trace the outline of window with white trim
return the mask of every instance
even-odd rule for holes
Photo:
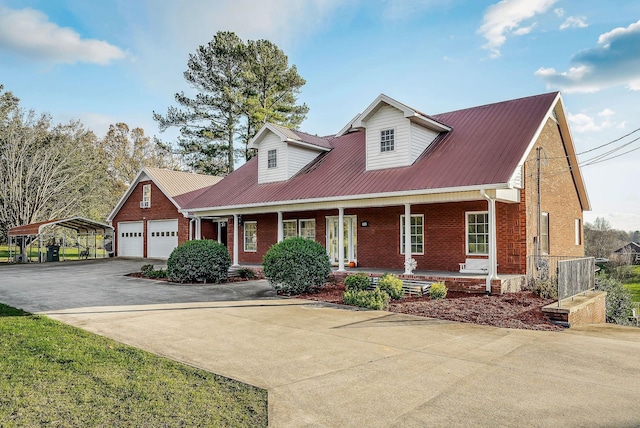
[[[244,252],[257,252],[257,221],[246,221],[243,226],[244,232]]]
[[[277,166],[277,149],[271,149],[273,150],[268,150],[267,157],[267,166],[269,169],[278,167]]]
[[[467,255],[489,255],[489,235],[488,212],[468,212],[466,216],[467,248]]]
[[[143,185],[142,200],[144,207],[148,207],[147,208],[151,206],[151,185],[149,184],[145,184],[147,185]]]
[[[424,214],[411,214],[410,218],[411,223],[410,227],[411,231],[411,254],[424,254]],[[401,214],[400,221],[400,253],[405,255],[405,216]]]
[[[542,212],[540,222],[541,226],[540,235],[540,249],[542,254],[549,254],[549,212]]]
[[[385,152],[394,151],[395,147],[395,131],[392,127],[392,129],[385,129],[380,131],[380,151]]]
[[[295,237],[298,235],[297,224],[297,220],[284,220],[283,223],[283,239],[289,238],[291,237]]]
[[[575,245],[579,246],[580,245],[582,244],[582,224],[581,219],[575,219]]]
[[[315,240],[315,232],[316,226],[315,219],[300,219],[299,222],[299,236],[308,239]]]

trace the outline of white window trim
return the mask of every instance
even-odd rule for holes
[[[490,236],[489,235],[491,231],[487,230],[487,253],[480,253],[476,252],[472,254],[469,249],[469,215],[484,214],[488,216],[488,211],[466,211],[465,214],[465,232],[464,230],[465,238],[465,251],[467,256],[488,256],[490,252],[489,245]],[[488,222],[487,225],[488,228]]]
[[[271,149],[267,151],[267,168],[270,169],[276,169],[278,166],[278,153],[277,155],[278,150],[276,149]],[[270,167],[270,156],[272,152],[274,155],[273,162],[274,160],[274,165]]]
[[[411,214],[411,218],[418,218],[418,217],[422,218],[422,234],[421,232],[422,240],[422,252],[411,252],[412,255],[424,255],[425,243],[424,235],[425,227],[424,214]],[[402,214],[399,221],[400,227],[400,254],[404,255],[405,253],[402,238],[404,234],[403,219],[406,215]]]
[[[541,242],[539,243],[540,247],[540,252],[545,255],[550,254],[550,227],[549,212],[541,212],[541,222],[540,222],[542,230],[540,230],[540,238]],[[544,222],[542,218],[546,218],[546,235],[542,233],[544,229],[542,225]],[[543,246],[543,241],[545,241],[545,235],[546,237],[546,252]]]
[[[244,252],[257,252],[257,221],[247,221],[243,222],[243,247]],[[255,224],[255,236],[256,240],[255,245],[255,249],[251,250],[247,250],[247,236],[246,232],[247,230],[246,226],[249,224]]]
[[[312,218],[308,219],[299,219],[298,222],[298,235],[299,237],[303,237],[309,239],[315,240],[316,236],[316,229],[317,227],[315,218]],[[304,222],[313,222],[314,224],[314,231],[313,238],[309,238],[305,236],[303,236],[302,231],[302,223]]]
[[[575,245],[579,247],[582,243],[582,237],[581,228],[582,230],[581,223],[582,223],[581,219],[576,218],[575,221],[575,231],[574,229],[575,235]]]
[[[144,184],[142,188],[142,201],[147,203],[147,206],[150,207],[151,205],[151,184]]]
[[[397,132],[395,127],[390,127],[392,128],[386,128],[380,129],[380,135],[379,133],[380,138],[379,143],[379,150],[380,154],[391,153],[395,153],[397,145],[396,144],[396,136]],[[393,149],[391,150],[382,150],[382,133],[385,131],[393,131]]]
[[[288,223],[294,223],[295,225],[295,235],[292,236],[297,236],[299,235],[298,228],[297,219],[290,219],[288,220],[283,220],[283,239],[286,239],[287,237],[284,233],[286,229],[284,226]]]

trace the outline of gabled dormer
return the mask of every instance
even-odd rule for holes
[[[288,180],[296,174],[320,154],[331,150],[331,145],[327,139],[310,135],[274,124],[265,124],[249,143],[248,148],[258,150],[258,184]]]
[[[342,135],[353,130],[364,129],[366,133],[366,170],[374,170],[411,165],[435,139],[441,132],[449,132],[451,128],[418,111],[407,106],[381,93],[366,110],[355,118],[337,134]]]

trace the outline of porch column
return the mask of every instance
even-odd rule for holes
[[[220,243],[222,242],[221,235],[222,231],[222,227],[221,222],[219,219],[217,222],[217,242]]]
[[[344,208],[340,207],[339,210],[339,214],[338,237],[338,272],[344,272],[345,270],[344,260],[345,256],[344,251]]]
[[[487,199],[488,203],[489,240],[489,270],[487,274],[485,294],[491,294],[491,281],[494,279],[498,279],[497,268],[497,241],[496,237],[497,233],[496,220],[496,202],[494,198],[482,191],[483,196]]]
[[[405,207],[405,220],[404,229],[405,243],[404,247],[405,259],[405,270],[404,274],[409,275],[412,273],[409,267],[412,254],[411,253],[411,204],[406,203],[404,207]]]
[[[201,236],[201,218],[197,216],[195,225],[196,229],[195,234],[195,239],[198,240],[202,239]]]
[[[284,237],[283,224],[283,212],[278,210],[277,215],[277,242],[279,242],[283,241]]]
[[[238,223],[239,223],[237,214],[233,215],[234,224],[233,247],[233,266],[235,267],[239,266],[239,257],[238,250],[239,252],[238,231]]]
[[[189,240],[193,240],[193,237],[194,221],[196,221],[192,218],[190,218],[189,221]]]

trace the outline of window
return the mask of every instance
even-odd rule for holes
[[[545,212],[542,212],[540,222],[541,226],[540,235],[540,249],[542,254],[549,254],[549,213]]]
[[[380,151],[383,152],[394,151],[395,146],[394,141],[394,129],[387,129],[381,130],[380,147]]]
[[[415,215],[411,215],[411,254],[424,254],[424,216],[420,213]],[[400,230],[401,242],[400,253],[405,255],[405,217],[403,214],[400,218]]]
[[[257,221],[252,221],[250,222],[244,222],[244,252],[257,252]]]
[[[149,184],[145,184],[147,185],[143,185],[143,191],[142,200],[144,207],[148,207],[147,208],[151,206],[151,185]]]
[[[582,243],[582,229],[581,220],[579,219],[575,219],[575,245],[581,245]]]
[[[299,233],[300,237],[306,238],[308,239],[315,240],[315,219],[309,219],[305,220],[299,220]]]
[[[277,149],[273,149],[268,151],[267,160],[267,167],[270,168],[276,168],[277,166]]]
[[[297,226],[297,220],[284,220],[283,223],[283,239],[286,239],[291,237],[295,237],[298,235]]]
[[[489,251],[489,235],[488,212],[471,212],[467,214],[467,254],[472,255],[488,255]]]

